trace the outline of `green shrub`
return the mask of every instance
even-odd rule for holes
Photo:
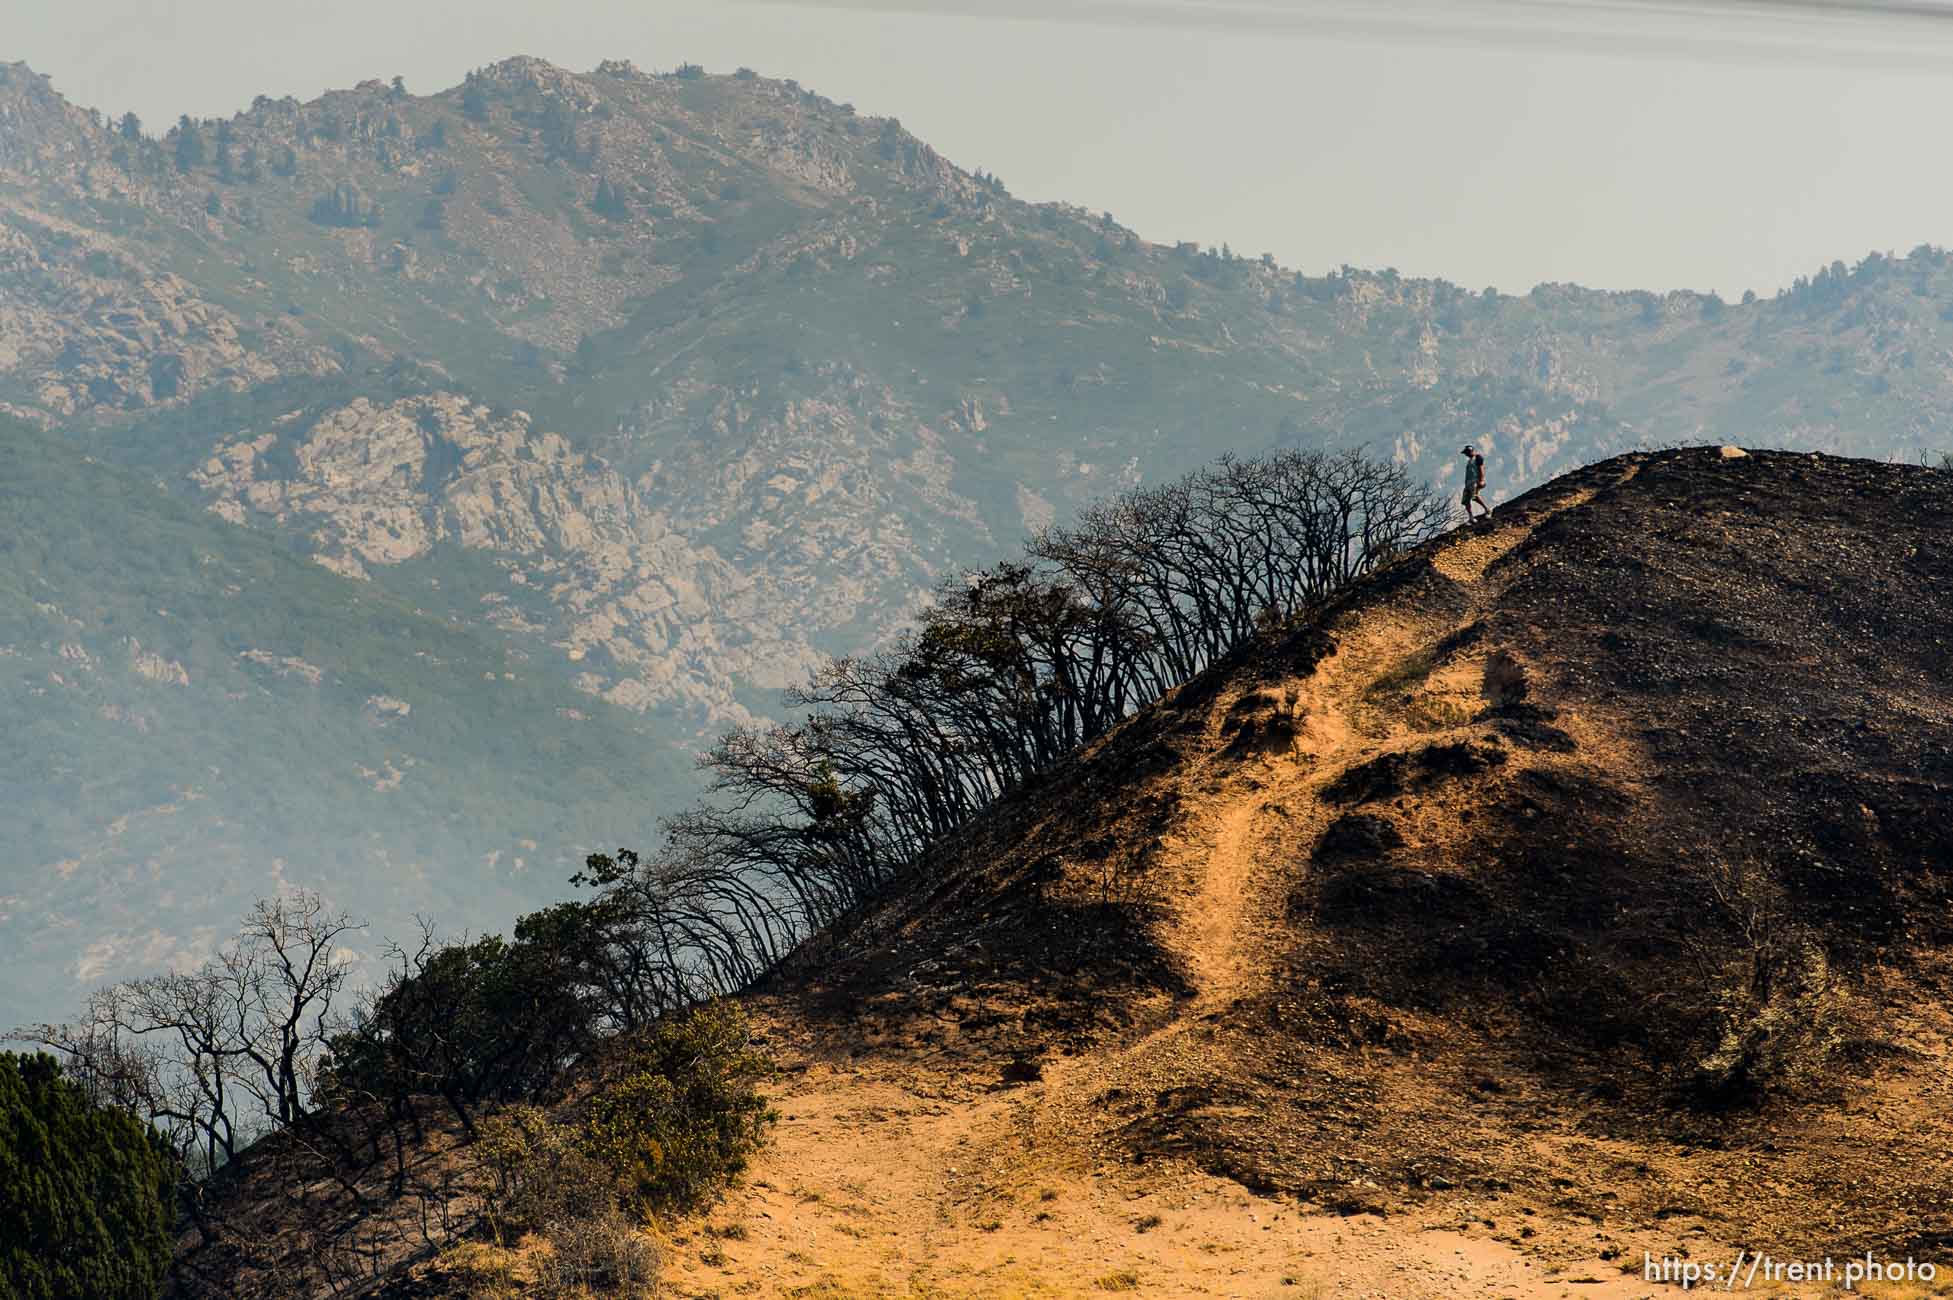
[[[682,1209],[696,1206],[739,1173],[763,1143],[766,1128],[776,1117],[756,1088],[772,1071],[766,1056],[752,1046],[750,1025],[741,1011],[728,1004],[711,1004],[659,1024],[632,1045],[621,1066],[589,1100],[584,1127],[584,1148],[618,1175],[630,1200],[643,1209]]]
[[[514,942],[492,934],[467,942],[428,947],[395,962],[363,1022],[333,1038],[323,1091],[329,1097],[403,1097],[417,1093],[438,1094],[471,1129],[478,1104],[487,1099],[520,1100],[540,1096],[599,1039],[604,1009],[577,964],[590,940],[589,928],[606,915],[595,904],[564,904],[521,919]]]
[[[612,1172],[585,1152],[574,1128],[553,1121],[538,1106],[514,1105],[483,1122],[469,1153],[484,1181],[483,1210],[491,1233],[499,1244],[509,1244],[527,1231],[544,1229],[555,1223],[604,1218],[617,1210],[621,1189]]]
[[[52,1056],[0,1053],[0,1295],[16,1300],[150,1300],[157,1295],[172,1254],[170,1205],[176,1178],[174,1158],[157,1134],[129,1113],[96,1107],[80,1087],[66,1079]]]

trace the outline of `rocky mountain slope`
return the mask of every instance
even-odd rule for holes
[[[645,74],[621,62],[582,75],[516,57],[430,97],[374,81],[306,103],[263,97],[231,119],[180,123],[160,137],[73,107],[21,64],[0,83],[0,228],[5,230],[0,400],[233,515],[293,531],[331,563],[373,572],[426,546],[365,535],[387,513],[493,512],[510,491],[605,499],[611,528],[411,526],[413,537],[560,570],[549,622],[567,651],[603,649],[588,685],[628,704],[682,699],[729,717],[801,669],[809,646],[848,650],[889,627],[942,570],[1113,487],[1277,441],[1374,443],[1442,478],[1462,437],[1491,444],[1497,494],[1635,443],[1723,435],[1887,456],[1949,444],[1952,266],[1935,250],[1833,270],[1777,300],[1730,306],[1693,294],[1604,294],[1550,285],[1520,299],[1357,270],[1315,279],[1226,252],[1152,244],[1100,214],[1015,201],[994,178],[965,173],[900,128],[788,83],[749,75]],[[470,474],[474,425],[506,430],[516,410],[565,448],[512,480]],[[355,503],[385,481],[385,505]]]
[[[377,960],[385,936],[409,937],[417,912],[453,931],[501,926],[534,896],[558,890],[580,857],[641,826],[647,810],[689,788],[689,771],[650,730],[655,720],[586,696],[542,638],[466,627],[303,561],[267,537],[228,524],[46,434],[0,416],[0,708],[8,734],[0,781],[8,822],[0,864],[0,949],[6,953],[0,1028],[70,1013],[84,991],[101,981],[152,974],[201,953],[256,900],[292,884],[325,889],[335,904],[373,921],[355,955]]]
[[[704,732],[770,711],[822,652],[854,652],[890,634],[944,575],[1104,492],[1269,443],[1372,444],[1444,482],[1463,438],[1491,449],[1493,498],[1624,447],[1706,435],[1900,457],[1953,443],[1953,262],[1933,248],[1831,269],[1775,299],[1734,305],[1694,294],[1607,294],[1551,285],[1517,298],[1364,270],[1313,277],[1223,250],[1151,243],[1105,214],[1018,201],[994,178],[961,170],[890,120],[872,119],[787,80],[608,64],[581,74],[514,57],[429,96],[376,80],[305,103],[266,95],[228,119],[146,125],[71,105],[24,64],[0,66],[0,407],[328,569],[496,647],[519,649],[588,702],[643,714],[652,770],[681,767]],[[641,837],[665,803],[655,791],[619,837]],[[545,751],[569,733],[540,721],[524,738]],[[50,862],[80,855],[78,841],[52,845]]]

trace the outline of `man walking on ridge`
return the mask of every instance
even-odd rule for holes
[[[1466,510],[1468,523],[1474,522],[1477,518],[1471,510],[1474,503],[1485,511],[1485,518],[1489,519],[1490,509],[1483,500],[1481,494],[1485,479],[1484,458],[1468,444],[1461,451],[1467,457],[1464,486],[1461,500]]]

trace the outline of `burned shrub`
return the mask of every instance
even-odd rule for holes
[[[1403,845],[1403,836],[1389,819],[1372,814],[1348,813],[1332,822],[1324,833],[1315,850],[1314,859],[1318,865],[1354,858],[1381,858]]]

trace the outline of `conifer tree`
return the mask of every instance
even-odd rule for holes
[[[156,1133],[129,1113],[96,1106],[50,1056],[0,1053],[0,1295],[34,1300],[154,1300],[171,1258],[171,1201],[176,1183],[175,1160]]]
[[[180,120],[175,150],[175,162],[179,171],[187,172],[205,162],[205,147],[200,128],[185,114]]]

